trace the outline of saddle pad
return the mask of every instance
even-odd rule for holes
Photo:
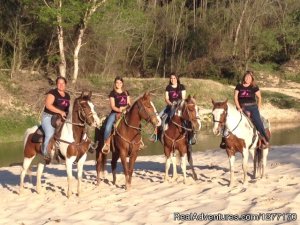
[[[32,140],[30,140],[34,143],[43,143],[44,137],[44,132],[41,125],[40,125],[37,130],[33,133]]]

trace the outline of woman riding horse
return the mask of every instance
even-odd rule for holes
[[[54,134],[55,130],[55,129],[51,123],[55,114],[59,114],[62,118],[66,118],[67,115],[69,110],[70,102],[70,96],[66,91],[65,93],[67,81],[64,77],[57,77],[56,82],[56,84],[57,88],[53,89],[50,90],[47,94],[45,101],[45,105],[42,117],[42,123],[41,123],[45,136],[44,142],[42,146],[42,152],[44,156],[47,163],[50,163],[51,158],[50,156],[50,152],[52,148],[51,146],[48,146],[50,140]]]
[[[131,181],[135,162],[142,142],[142,135],[141,133],[142,129],[141,125],[141,121],[144,120],[148,123],[150,123],[154,126],[160,126],[161,122],[154,105],[150,99],[150,93],[146,93],[135,102],[126,114],[122,114],[121,118],[112,136],[112,143],[110,147],[112,151],[112,159],[111,164],[113,176],[113,183],[116,184],[116,174],[117,162],[120,157],[123,166],[125,177],[125,188],[129,189],[131,185]],[[96,159],[97,163],[96,165],[97,175],[97,184],[100,185],[100,172],[104,172],[105,168],[106,158],[107,155],[100,151],[102,147],[100,144],[97,149]],[[101,140],[103,136],[100,128],[99,142],[102,143]],[[129,166],[127,161],[127,157],[129,157]]]
[[[186,90],[184,85],[180,83],[180,79],[179,78],[175,73],[171,73],[170,76],[169,84],[167,86],[165,90],[165,101],[167,105],[159,114],[159,115],[162,119],[162,125],[163,127],[173,115],[174,115],[176,106],[180,101],[186,98]]]
[[[269,138],[265,130],[261,117],[259,110],[261,109],[261,104],[262,100],[261,93],[258,86],[255,83],[254,76],[252,71],[246,71],[242,79],[242,82],[236,86],[234,94],[234,100],[236,107],[238,111],[243,112],[250,117],[257,130],[259,131],[262,142],[262,148],[268,148],[269,144]],[[225,143],[225,139],[223,137],[220,147],[225,148],[226,147]]]
[[[123,89],[124,79],[118,76],[117,76],[114,81],[114,85],[113,89],[110,93],[109,96],[110,106],[112,111],[111,112],[106,121],[106,124],[104,134],[104,145],[102,149],[103,154],[108,154],[110,150],[111,133],[113,125],[116,120],[116,117],[125,110],[126,110],[127,107],[131,105],[130,101],[130,97],[128,91],[124,90]]]

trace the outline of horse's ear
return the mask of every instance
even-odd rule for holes
[[[80,97],[81,99],[84,95],[84,91],[83,90]]]
[[[92,91],[89,91],[88,98],[91,99],[92,93]]]
[[[215,106],[215,101],[211,98],[213,106],[214,104]]]
[[[150,98],[150,94],[147,90],[147,92],[145,92],[143,96],[143,100],[146,100]]]
[[[228,100],[228,99],[227,97],[224,103],[227,104]]]

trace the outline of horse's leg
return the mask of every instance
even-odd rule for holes
[[[234,168],[235,156],[233,155],[229,157],[230,171],[230,179],[229,186],[231,187],[233,186],[234,178]]]
[[[183,175],[184,179],[183,183],[186,184],[186,159],[187,155],[185,152],[181,158],[181,168],[183,172]]]
[[[101,185],[100,184],[101,171],[104,165],[102,165],[103,161],[102,162],[104,155],[101,151],[101,148],[99,151],[99,154],[96,161],[96,168],[97,176],[96,181],[97,179],[97,185]]]
[[[119,151],[117,151],[117,148],[116,150],[112,152],[111,168],[112,170],[113,180],[113,184],[116,185],[116,176],[117,162],[119,158]]]
[[[194,180],[197,180],[197,176],[193,165],[192,150],[192,146],[190,145],[188,145],[187,157],[188,159],[189,164],[191,167],[192,172],[193,174],[192,176]]]
[[[244,176],[243,180],[243,184],[247,184],[248,181],[247,176],[247,171],[248,163],[249,153],[248,149],[245,149],[244,147],[243,152],[243,162],[242,164]]]
[[[129,160],[129,171],[128,171],[129,173],[128,186],[127,188],[130,189],[131,187],[132,176],[134,168],[134,165],[137,158],[137,151],[136,151],[132,153]]]
[[[86,162],[87,154],[84,154],[80,159],[77,164],[77,180],[78,178],[77,192],[78,196],[80,195],[81,191],[82,177],[83,171],[83,167],[85,160]]]
[[[38,163],[37,174],[37,180],[36,189],[37,193],[39,193],[40,195],[41,191],[41,177],[45,166],[46,165],[42,163]]]
[[[120,156],[123,167],[123,169],[125,177],[125,189],[127,190],[129,186],[129,172],[127,160],[126,155],[127,154],[121,153]]]
[[[267,162],[267,157],[269,152],[269,148],[265,148],[267,149],[263,149],[262,152],[262,163],[261,174],[261,178],[264,178],[266,168]]]
[[[165,173],[164,182],[169,181],[169,176],[168,174],[170,167],[171,162],[170,151],[165,145],[164,147],[164,151],[166,159],[165,164]]]
[[[166,181],[164,182],[169,181],[169,177],[168,172],[170,168],[171,161],[171,157],[169,156],[168,158],[166,155],[165,170],[165,176],[164,181]]]
[[[22,169],[20,176],[20,188],[19,193],[20,195],[23,191],[24,185],[24,180],[27,172],[31,164],[31,163],[35,156],[34,156],[31,158],[24,157]]]
[[[253,169],[254,167],[253,174],[253,178],[256,179],[257,175],[258,166],[257,168],[258,160],[258,154],[259,156],[258,152],[259,150],[256,146],[255,148],[251,148],[249,151],[252,157],[253,161]]]
[[[180,153],[177,152],[176,154],[176,150],[174,153],[170,153],[172,154],[171,158],[173,169],[173,175],[172,179],[173,181],[177,180],[178,176],[177,169],[177,157],[178,157],[180,157],[176,155]],[[179,162],[179,158],[178,159]]]
[[[76,158],[75,156],[71,156],[70,158],[66,158],[66,167],[67,177],[68,185],[67,196],[69,199],[72,193],[72,187],[71,189],[72,183],[72,166],[73,162],[77,159]]]

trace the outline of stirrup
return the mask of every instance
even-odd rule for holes
[[[101,151],[103,154],[107,155],[110,151],[110,145],[109,145],[105,143]]]

